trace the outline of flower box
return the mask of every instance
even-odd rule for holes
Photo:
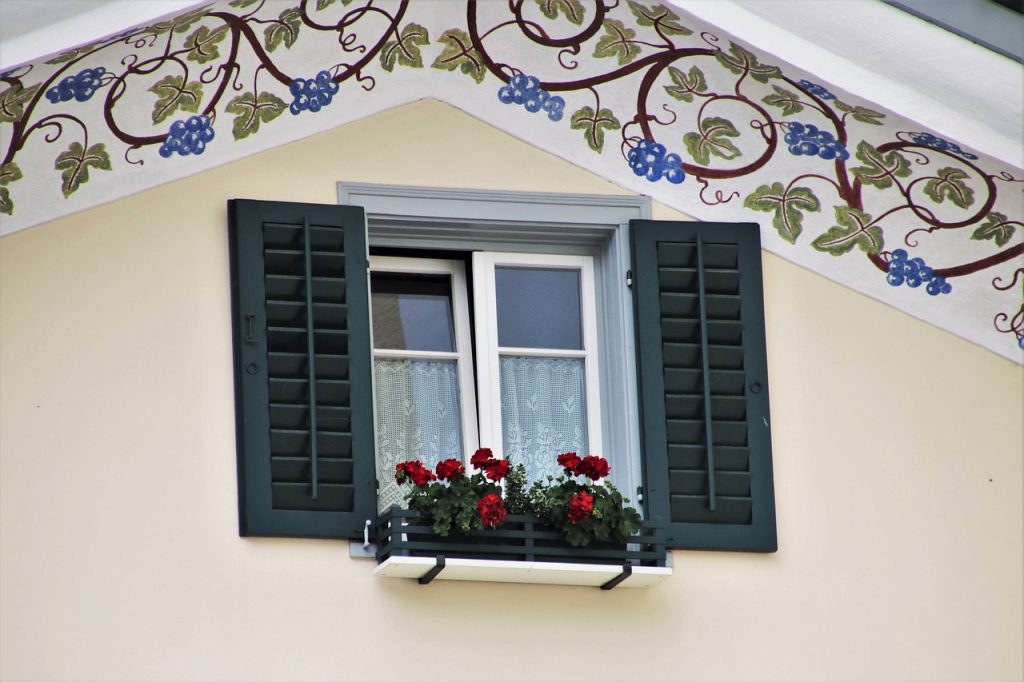
[[[417,511],[392,507],[378,517],[374,528],[378,565],[375,574],[390,577],[418,578],[423,585],[435,579],[448,579],[586,585],[600,586],[609,589],[618,585],[643,587],[655,584],[671,574],[664,543],[663,529],[647,521],[642,524],[640,533],[625,544],[610,542],[596,542],[584,547],[573,547],[566,542],[560,532],[542,523],[532,514],[508,514],[503,525],[493,529],[486,528],[463,534],[438,535],[424,522]]]

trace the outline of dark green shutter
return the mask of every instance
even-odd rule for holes
[[[233,296],[240,535],[328,537],[361,537],[364,522],[374,514],[375,479],[365,220],[362,208],[244,200],[229,201]]]
[[[669,546],[675,548],[753,551],[777,550],[774,503],[759,230],[756,224],[723,224],[653,221],[632,221],[631,228],[638,355],[647,510],[651,518],[668,522]]]

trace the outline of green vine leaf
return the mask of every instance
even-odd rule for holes
[[[740,156],[741,152],[728,138],[739,136],[739,132],[729,120],[719,117],[711,117],[701,120],[700,125],[700,133],[691,132],[684,135],[683,141],[693,159],[703,166],[708,164],[712,155],[725,159],[732,159]]]
[[[302,22],[300,13],[298,8],[290,8],[285,10],[279,15],[278,19],[264,30],[264,41],[268,52],[272,52],[283,43],[286,49],[290,49],[296,42]]]
[[[1005,246],[1010,240],[1015,232],[1015,226],[1020,225],[1024,225],[1019,221],[1010,221],[1004,213],[993,212],[986,215],[986,222],[977,228],[971,236],[971,239],[978,240],[993,240],[998,247]]]
[[[257,3],[261,0],[232,0],[229,4],[229,6],[237,8],[245,8]]]
[[[867,165],[853,168],[851,173],[863,183],[871,185],[879,189],[886,189],[892,186],[895,178],[907,177],[911,175],[910,164],[909,160],[894,150],[883,153],[865,141],[861,141],[857,148],[856,157]]]
[[[696,93],[704,93],[707,89],[706,80],[704,74],[698,67],[694,66],[686,73],[675,67],[668,67],[669,75],[675,85],[669,86],[664,86],[665,91],[674,98],[686,102],[692,102]]]
[[[974,191],[963,181],[969,177],[963,170],[951,167],[938,170],[938,176],[927,181],[924,187],[924,191],[935,203],[941,203],[947,198],[958,207],[967,208],[974,203]]]
[[[585,10],[580,0],[536,0],[543,15],[549,19],[556,20],[560,11],[572,23],[576,25],[581,25],[585,15]]]
[[[208,14],[211,6],[207,5],[178,16],[157,23],[149,27],[147,31],[158,35],[169,32],[182,33],[186,31],[195,23]]]
[[[184,47],[189,50],[187,59],[202,64],[219,58],[219,50],[217,46],[227,35],[228,27],[224,25],[212,31],[207,26],[201,26],[186,38]]]
[[[95,47],[96,43],[92,43],[92,44],[80,47],[61,53],[45,62],[45,64],[54,65],[68,62],[78,57],[94,47]]]
[[[0,167],[0,213],[13,214],[14,203],[6,186],[7,185],[23,177],[21,170],[16,163],[12,161]]]
[[[390,73],[395,67],[396,63],[416,68],[422,68],[423,62],[420,46],[429,45],[429,36],[427,28],[415,23],[410,23],[403,29],[395,40],[388,41],[382,48],[380,57],[383,68]]]
[[[621,128],[621,124],[610,109],[602,108],[595,114],[594,109],[586,105],[572,115],[570,129],[584,130],[584,136],[589,146],[593,151],[601,152],[604,144],[605,130],[615,130]]]
[[[233,122],[232,132],[235,140],[242,139],[258,132],[261,122],[266,123],[276,118],[286,110],[287,104],[272,93],[264,91],[258,95],[254,92],[248,92],[232,99],[224,111],[237,115]]]
[[[603,22],[603,28],[606,34],[600,38],[592,55],[599,58],[606,58],[617,57],[619,65],[625,65],[632,61],[640,52],[640,47],[633,42],[637,34],[633,29],[627,28],[620,20],[608,19]]]
[[[729,53],[719,50],[715,55],[718,61],[731,72],[742,76],[748,73],[756,80],[762,83],[767,83],[769,79],[781,77],[782,73],[779,67],[761,64],[755,55],[737,44],[730,42]]]
[[[453,28],[445,31],[438,40],[445,45],[443,52],[432,62],[432,67],[444,70],[453,71],[457,68],[474,79],[478,84],[483,81],[487,73],[483,58],[475,49],[467,33],[460,28]]]
[[[824,234],[813,240],[812,245],[815,249],[837,256],[844,254],[850,251],[856,246],[868,254],[877,254],[881,252],[884,243],[881,226],[873,225],[871,216],[859,210],[840,205],[835,207],[836,220],[839,224],[831,228]]]
[[[776,182],[771,185],[762,185],[744,199],[744,207],[765,212],[774,212],[773,225],[783,239],[792,244],[796,244],[796,239],[802,233],[803,212],[808,211],[816,212],[820,210],[819,200],[810,189],[805,187],[796,187],[786,190],[781,182]]]
[[[851,115],[854,120],[871,125],[882,125],[881,119],[885,118],[885,114],[868,109],[864,107],[850,105],[835,99],[835,104],[837,108]]]
[[[24,115],[24,105],[33,98],[40,86],[41,85],[37,84],[25,89],[21,83],[16,83],[0,94],[0,122],[13,122],[18,120]]]
[[[326,8],[333,4],[336,0],[317,0],[316,8],[318,11]],[[342,5],[345,6],[349,5],[353,0],[342,0]]]
[[[789,116],[798,113],[804,109],[804,105],[800,101],[800,95],[777,85],[772,85],[774,93],[765,97],[762,101],[772,106],[781,107],[783,116]]]
[[[99,143],[91,146],[86,150],[81,143],[73,142],[68,149],[57,157],[54,166],[56,170],[62,170],[62,190],[65,197],[69,196],[78,189],[81,185],[89,180],[89,167],[104,170],[111,170],[111,161],[103,143]]]
[[[692,35],[692,30],[679,23],[679,17],[663,5],[658,5],[648,8],[638,2],[631,0],[627,3],[637,20],[638,25],[642,26],[653,27],[664,35]]]
[[[202,84],[198,81],[185,82],[184,77],[171,75],[164,78],[151,87],[149,91],[154,93],[159,97],[154,107],[152,118],[154,123],[160,123],[179,109],[183,111],[195,113],[199,111],[199,105],[202,98]]]

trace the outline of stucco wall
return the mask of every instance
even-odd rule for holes
[[[765,255],[765,288],[780,551],[772,555],[675,552],[676,575],[651,591],[440,582],[430,585],[371,578],[372,562],[350,560],[344,542],[238,538],[225,199],[239,197],[333,203],[336,180],[523,190],[618,193],[620,189],[438,103],[423,102],[0,240],[0,679],[20,680],[579,679],[1015,680],[1022,677],[1022,368],[777,258]],[[679,217],[656,205],[655,218]]]

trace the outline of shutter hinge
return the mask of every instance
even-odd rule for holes
[[[633,277],[632,270],[627,270],[626,277],[626,283],[627,287],[632,288],[633,282]]]
[[[637,485],[636,494],[637,502],[640,504],[644,503],[643,502],[643,493],[642,486]]]

